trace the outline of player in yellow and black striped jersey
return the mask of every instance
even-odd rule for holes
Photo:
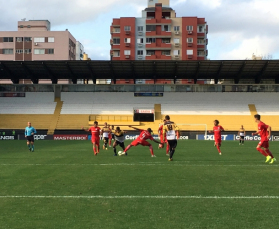
[[[106,122],[105,121],[104,126],[101,131],[101,132],[103,136],[104,146],[103,144],[103,149],[106,149],[107,151],[107,146],[109,138],[109,133],[110,135],[111,131]]]
[[[114,133],[115,140],[113,144],[114,154],[114,156],[117,156],[116,150],[116,146],[119,145],[123,150],[124,152],[125,148],[124,142],[125,138],[124,134],[127,132],[121,130],[120,127],[116,127],[116,129]]]
[[[175,150],[177,146],[177,140],[179,137],[179,129],[175,123],[170,121],[170,117],[167,115],[166,117],[165,115],[165,120],[163,128],[163,135],[165,139],[165,136],[168,142],[170,151],[169,154],[169,161],[172,161]]]

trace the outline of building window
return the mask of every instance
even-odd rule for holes
[[[144,39],[142,38],[138,38],[137,41],[138,44],[143,44],[144,43]]]
[[[143,50],[138,50],[137,53],[137,55],[143,55]]]
[[[193,31],[193,26],[188,26],[186,27],[187,31]]]
[[[115,45],[119,45],[120,43],[120,38],[113,38],[113,44]]]
[[[114,33],[120,33],[120,28],[118,27],[116,28],[114,28]]]
[[[3,50],[3,54],[8,54],[6,55],[10,54],[13,54],[13,49],[3,49],[2,52]]]
[[[143,26],[138,26],[138,31],[140,32],[141,31],[142,33],[143,29]]]
[[[153,50],[147,50],[146,55],[148,56],[155,55],[155,51]]]
[[[199,39],[198,38],[197,43],[202,45],[205,44],[205,40],[203,39]]]
[[[178,38],[174,38],[174,42],[175,44],[179,44],[180,43],[180,39]]]
[[[180,31],[180,26],[174,26],[174,31]]]
[[[48,42],[51,43],[55,42],[55,41],[54,37],[48,37]]]
[[[187,38],[187,43],[193,43],[193,38]]]
[[[23,37],[16,37],[16,42],[23,42]]]
[[[204,33],[205,27],[203,26],[198,26],[198,32],[200,33]]]
[[[34,54],[45,54],[45,49],[34,49]],[[69,50],[69,52],[70,52],[70,51]]]
[[[31,54],[31,52],[32,54],[31,49],[24,49],[24,53],[27,54]]]
[[[54,54],[54,49],[48,49],[48,54]]]
[[[162,38],[162,43],[167,43],[167,44],[171,43],[171,39],[169,38]]]
[[[170,50],[164,50],[163,52],[162,50],[162,55],[170,56]]]
[[[24,26],[22,25],[19,26],[20,28],[24,28]]]
[[[131,54],[131,50],[124,50],[124,55],[130,55]]]
[[[187,55],[193,55],[193,50],[187,50]]]
[[[23,49],[16,49],[16,53],[18,54],[22,54],[23,53]]]
[[[120,51],[114,51],[113,53],[113,57],[120,57]]]
[[[171,26],[169,25],[162,25],[162,31],[170,32],[171,30]]]
[[[131,26],[125,26],[124,29],[124,31],[131,31]]]
[[[45,37],[35,37],[34,40],[35,43],[41,42],[45,42]]]
[[[13,37],[4,37],[3,40],[3,42],[13,42]]]
[[[156,42],[156,38],[146,38],[146,43],[148,44],[155,43]]]
[[[205,54],[205,52],[203,51],[197,51],[197,55],[200,56],[204,56]]]
[[[32,37],[24,37],[24,42],[31,42],[32,41]]]
[[[174,54],[175,56],[180,55],[180,50],[174,50]]]
[[[131,38],[124,38],[124,43],[131,43]]]
[[[156,31],[156,25],[146,25],[146,31],[152,32],[150,31]]]

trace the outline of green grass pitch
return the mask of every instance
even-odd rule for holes
[[[61,228],[65,229],[74,228],[102,228],[145,229],[160,228],[167,229],[202,228],[200,229],[225,228],[278,228],[279,222],[279,160],[272,165],[264,164],[265,158],[255,149],[258,142],[245,142],[245,146],[239,146],[237,141],[223,141],[221,157],[211,141],[201,141],[190,140],[179,141],[173,162],[169,162],[164,149],[157,149],[158,145],[154,143],[154,152],[157,158],[151,158],[148,147],[132,147],[127,156],[113,157],[113,149],[102,150],[98,156],[93,156],[91,141],[35,141],[35,152],[29,152],[25,141],[0,141],[0,228],[35,228]],[[271,151],[279,158],[279,142],[271,142]]]

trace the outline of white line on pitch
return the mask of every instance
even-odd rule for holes
[[[259,167],[276,166],[278,167],[279,165],[264,165],[266,164],[260,165],[246,165],[242,164],[238,165],[215,164],[210,164],[212,165],[206,164],[205,165],[199,164],[188,164],[168,163],[169,164],[161,163],[162,164],[158,163],[154,164],[148,163],[144,164],[144,163],[137,164],[133,163],[114,163],[116,164],[110,163],[112,164],[0,164],[0,166],[176,166],[195,167]]]
[[[23,198],[36,199],[42,199],[46,198],[53,199],[279,199],[279,196],[100,196],[96,195],[98,196],[0,196],[0,198],[9,198],[11,199],[16,198],[20,198],[25,199]]]

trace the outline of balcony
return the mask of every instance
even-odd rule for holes
[[[193,35],[193,31],[188,31],[188,35]]]
[[[178,60],[176,59],[180,59],[180,56],[179,55],[175,55],[174,58],[174,59]]]
[[[144,47],[149,48],[157,48],[157,44],[155,43],[146,43],[146,46]]]
[[[206,33],[205,35],[205,32],[198,32],[197,35],[199,37],[205,37]]]
[[[172,24],[172,20],[168,18],[162,18],[161,21],[162,24]]]
[[[143,43],[139,43],[137,44],[138,48],[143,48]]]
[[[146,24],[157,24],[157,20],[154,18],[147,18],[146,20]]]
[[[172,36],[172,32],[170,31],[161,31],[161,36],[170,37]]]
[[[131,33],[131,31],[125,31],[126,36],[127,35],[130,35]]]
[[[146,36],[156,36],[157,35],[156,31],[146,31]]]
[[[205,49],[205,44],[198,44],[197,47],[199,49]]]
[[[188,48],[189,47],[193,47],[193,43],[187,43]]]
[[[120,60],[120,56],[112,56],[112,60]]]
[[[175,43],[174,46],[178,48],[179,46],[180,48],[180,44],[179,43]]]
[[[125,43],[125,47],[130,47],[130,43]]]
[[[163,48],[167,48],[171,49],[172,46],[171,43],[161,43],[161,46],[157,46]]]
[[[149,60],[156,60],[156,58],[157,60],[156,55],[146,55],[146,58],[144,59]]]
[[[158,56],[157,59],[164,60],[172,60],[172,56],[170,55],[160,55],[162,56]]]
[[[189,59],[193,59],[193,55],[187,55],[188,60]]]
[[[198,55],[197,60],[205,60],[205,57],[203,56],[199,56]]]
[[[125,59],[130,59],[130,55],[125,55]]]

